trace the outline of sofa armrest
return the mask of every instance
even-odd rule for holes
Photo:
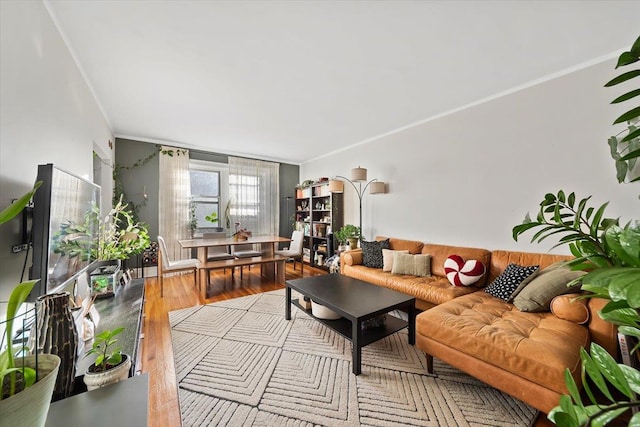
[[[340,265],[341,273],[343,273],[343,269],[345,265],[361,265],[363,262],[362,249],[355,249],[347,251],[340,253]]]

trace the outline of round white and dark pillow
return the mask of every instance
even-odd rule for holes
[[[446,276],[452,285],[457,287],[464,286],[469,286],[479,281],[486,271],[486,268],[482,262],[475,260],[469,260],[465,262],[461,256],[457,255],[451,255],[445,260],[444,267]]]

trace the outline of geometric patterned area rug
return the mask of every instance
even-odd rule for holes
[[[183,426],[489,426],[529,426],[537,414],[533,408],[435,359],[435,376],[426,374],[426,362],[422,352],[408,344],[406,329],[362,349],[362,373],[358,376],[352,375],[350,342],[293,306],[291,321],[284,319],[285,293],[284,289],[170,312],[169,316]]]

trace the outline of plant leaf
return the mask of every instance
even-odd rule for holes
[[[615,401],[607,386],[604,378],[596,363],[586,351],[583,347],[580,351],[583,369],[592,381],[597,387],[610,401]],[[590,398],[593,403],[596,403],[595,398],[588,387],[588,383],[584,381],[583,382],[585,389],[589,394]],[[591,349],[598,344],[592,343],[591,345]]]
[[[535,227],[539,226],[540,224],[536,222],[527,222],[513,227],[512,232],[513,239],[516,241],[518,240],[518,236],[522,234],[528,230]]]
[[[618,226],[612,226],[607,229],[603,235],[605,241],[607,245],[624,265],[630,266],[634,266],[638,260],[631,254],[627,252],[628,243],[632,243],[634,240],[633,231],[627,233],[630,242],[622,244],[624,230]],[[638,242],[640,242],[640,236],[638,236]]]
[[[9,206],[0,212],[0,224],[4,223],[8,221],[20,213],[29,202],[33,196],[35,192],[40,186],[42,184],[42,180],[35,183],[35,184],[32,190],[24,195],[19,199],[15,201]]]
[[[620,326],[618,330],[621,333],[625,335],[636,336],[634,337],[640,338],[640,329],[634,327],[626,326]]]
[[[633,44],[630,50],[631,53],[636,57],[640,57],[640,35]]]
[[[634,108],[623,114],[616,119],[613,124],[616,124],[626,122],[631,120],[639,116],[640,116],[640,106],[635,108]]]
[[[640,307],[640,298],[638,290],[640,287],[640,269],[636,268],[629,268],[627,272],[614,276],[609,285],[609,293],[612,300],[617,301],[622,300],[628,303],[629,307],[636,308]]]
[[[36,382],[36,372],[33,368],[27,367],[23,367],[25,368],[20,368],[18,369],[22,369],[22,373],[24,378],[26,388],[32,385]]]
[[[620,68],[618,67],[629,65],[638,61],[639,60],[637,56],[633,55],[634,54],[630,51],[626,52],[624,52],[619,56],[617,64],[615,68]]]
[[[620,160],[625,161],[640,157],[640,150],[635,150],[631,152],[620,158]],[[640,128],[638,129],[639,131],[640,129]]]
[[[618,97],[611,102],[613,104],[623,102],[625,101],[633,98],[640,95],[640,89],[636,89],[626,93]]]
[[[617,159],[615,163],[616,171],[616,178],[618,181],[618,183],[623,183],[627,175],[628,171],[628,164],[624,161],[618,160]]]
[[[630,386],[632,390],[636,393],[640,393],[640,373],[638,370],[624,364],[619,364],[620,368],[627,379]]]
[[[606,411],[600,415],[597,416],[592,420],[591,425],[593,427],[603,427],[610,423],[613,420],[621,415],[629,409],[623,406],[623,408],[619,408],[608,411]]]
[[[593,238],[597,239],[598,237],[597,232],[600,226],[601,221],[607,206],[608,206],[608,202],[607,202],[600,206],[600,207],[596,212],[592,221],[592,223],[590,229],[590,233]]]
[[[566,369],[564,375],[566,385],[570,395],[574,402],[579,406],[583,408],[584,406],[581,399],[580,392],[576,383],[568,368]],[[571,413],[568,411],[563,407],[566,412]],[[562,407],[562,402],[561,405]]]
[[[621,83],[636,77],[640,75],[640,70],[631,70],[616,77],[608,82],[603,86],[608,87],[610,87]]]
[[[633,393],[622,371],[617,363],[609,353],[600,346],[594,343],[593,342],[590,348],[591,356],[596,365],[599,370],[610,383],[626,396],[630,399],[633,399]]]

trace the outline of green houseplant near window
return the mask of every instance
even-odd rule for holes
[[[8,302],[6,318],[4,322],[6,349],[0,353],[0,420],[7,425],[20,425],[43,426],[45,422],[56,381],[60,359],[57,355],[43,354],[37,356],[14,356],[22,350],[19,346],[14,346],[12,341],[14,319],[21,317],[17,313],[38,280],[19,283],[12,292]],[[29,201],[41,183],[37,183],[32,190],[7,208],[0,212],[0,224],[5,223],[20,213]]]
[[[524,222],[513,229],[514,239],[531,229],[538,229],[530,241],[538,242],[557,234],[562,235],[557,245],[568,244],[572,254],[577,258],[568,263],[573,268],[587,270],[587,274],[581,277],[582,289],[591,293],[586,297],[600,297],[610,301],[598,314],[605,320],[617,325],[619,332],[640,339],[640,221],[631,220],[622,228],[618,220],[605,218],[606,203],[597,208],[588,206],[589,197],[576,202],[575,194],[560,191],[556,194],[547,194],[541,203],[539,213],[534,221],[526,215]],[[640,408],[640,371],[630,366],[619,364],[599,345],[592,343],[589,352],[581,349],[582,381],[589,403],[585,404],[577,386],[569,371],[565,371],[565,380],[569,394],[561,397],[560,404],[549,413],[548,418],[560,426],[603,426],[634,408]],[[609,139],[612,156],[615,160],[618,182],[638,181],[636,160],[640,157],[640,130],[635,127],[640,116],[640,105],[620,116],[613,124],[627,122],[628,128],[617,136]],[[628,52],[624,52],[619,58],[617,67],[632,65],[640,60],[640,36]],[[640,76],[640,69],[624,73],[609,82],[605,86],[613,86]],[[636,100],[640,93],[640,89],[635,89],[615,99],[613,103]],[[629,421],[629,426],[640,426],[640,412],[633,412]],[[609,402],[603,403],[595,397],[595,389]],[[630,352],[638,352],[637,344]]]

